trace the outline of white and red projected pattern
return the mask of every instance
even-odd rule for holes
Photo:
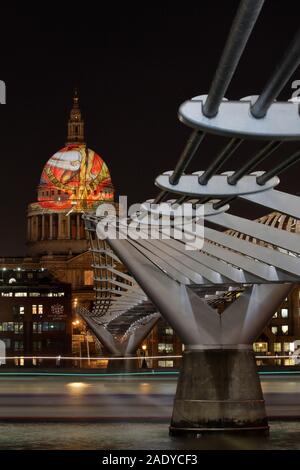
[[[63,210],[76,206],[79,210],[82,206],[87,207],[93,207],[98,201],[112,201],[114,197],[110,174],[107,166],[100,156],[92,150],[87,148],[85,144],[70,144],[57,152],[49,159],[44,168],[41,177],[39,188],[38,204],[44,209],[53,210],[59,209]]]

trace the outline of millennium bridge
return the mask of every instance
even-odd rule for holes
[[[280,101],[279,94],[300,63],[300,29],[258,95],[247,96],[235,101],[226,98],[226,93],[243,55],[247,56],[246,46],[263,6],[264,0],[242,0],[234,18],[209,90],[199,90],[199,95],[186,100],[179,108],[178,115],[180,122],[192,131],[178,159],[174,155],[174,168],[161,170],[156,179],[152,198],[141,203],[139,210],[130,215],[103,213],[102,209],[84,216],[93,258],[96,299],[92,310],[80,309],[80,314],[94,333],[115,358],[121,358],[109,366],[131,368],[133,363],[130,359],[161,316],[172,326],[184,344],[183,360],[178,381],[170,428],[171,435],[196,435],[200,432],[221,431],[268,431],[268,422],[261,387],[251,346],[300,277],[300,237],[296,230],[287,230],[286,224],[268,225],[231,212],[232,201],[240,200],[266,212],[276,211],[296,224],[300,216],[300,197],[280,190],[281,177],[287,186],[285,171],[300,160],[300,148],[290,153],[286,143],[300,140],[299,102],[295,99]],[[201,167],[202,141],[218,141],[220,135],[225,142],[211,157],[208,167]],[[249,141],[255,141],[257,149],[243,164],[239,164],[239,156]],[[231,291],[234,300],[220,315],[215,306]],[[280,163],[269,164],[270,170],[263,170],[263,164],[278,155],[280,150]],[[191,163],[199,165],[199,171],[188,171]],[[226,163],[232,171],[222,171]],[[264,59],[257,53],[257,61]]]

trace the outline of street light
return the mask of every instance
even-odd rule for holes
[[[3,278],[4,272],[5,272],[7,268],[5,267],[2,268],[2,272],[1,275],[2,273],[1,282],[4,282],[4,276]]]
[[[147,346],[148,345],[144,344],[142,346],[143,357],[142,364],[141,368],[147,368],[146,355]]]

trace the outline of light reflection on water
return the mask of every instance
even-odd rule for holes
[[[90,387],[90,385],[84,382],[70,382],[65,386],[67,386],[72,396],[73,395],[79,395],[86,392],[86,389]]]
[[[0,423],[0,450],[39,449],[62,450],[72,450],[81,449],[85,450],[108,449],[143,449],[147,450],[154,449],[170,450],[179,449],[229,449],[239,450],[244,449],[254,450],[287,449],[300,450],[300,421],[281,422],[277,421],[271,423],[270,437],[239,436],[235,435],[207,436],[194,439],[171,438],[168,434],[168,423],[159,424],[123,423],[118,424],[114,423],[83,424],[77,423]]]

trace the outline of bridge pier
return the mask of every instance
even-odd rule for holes
[[[86,310],[80,309],[78,312],[96,337],[106,348],[112,357],[108,362],[107,368],[107,372],[112,373],[128,373],[138,371],[140,368],[138,359],[129,359],[136,355],[138,347],[150,332],[160,317],[160,313],[155,313],[144,318],[141,319],[134,329],[121,339],[117,338],[110,333],[109,330],[102,325],[98,323],[90,316]]]
[[[124,373],[137,372],[139,368],[138,361],[135,359],[130,359],[131,356],[127,355],[122,357],[119,356],[108,361],[107,370],[108,373]]]
[[[248,349],[203,349],[201,350],[188,350],[184,352],[182,366],[178,381],[170,429],[170,435],[177,436],[194,436],[200,433],[208,432],[251,431],[268,433],[268,423],[260,381],[258,374],[253,351]]]
[[[125,240],[109,240],[109,244],[124,264],[128,266],[131,272],[141,287],[181,339],[185,346],[182,368],[179,378],[170,430],[170,434],[193,435],[208,431],[268,431],[268,423],[259,379],[252,349],[252,345],[293,287],[291,283],[255,284],[245,289],[243,293],[220,314],[203,300],[190,286],[177,282],[167,275],[157,266],[147,260]]]

